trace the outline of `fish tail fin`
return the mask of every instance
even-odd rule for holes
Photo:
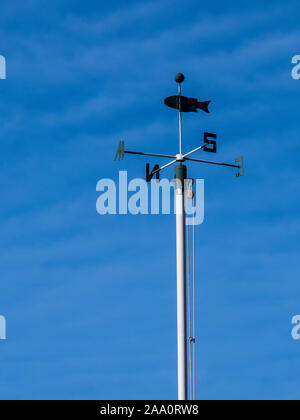
[[[205,102],[200,102],[198,103],[198,107],[202,110],[207,113],[210,113],[209,109],[208,108],[208,107],[211,102],[212,101],[203,101]]]

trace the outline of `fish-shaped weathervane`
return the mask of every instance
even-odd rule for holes
[[[181,103],[181,111],[184,112],[198,112],[197,109],[200,109],[207,113],[210,113],[208,107],[211,101],[205,101],[201,102],[199,101],[195,98],[189,98],[184,96],[180,96],[180,104],[179,103],[179,95],[177,96],[173,96],[167,97],[164,101],[165,105],[172,108],[179,110],[179,107]]]

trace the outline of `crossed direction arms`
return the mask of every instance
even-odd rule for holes
[[[186,160],[200,163],[204,163],[235,168],[241,170],[235,176],[239,177],[244,175],[243,157],[240,157],[235,160],[237,164],[233,164],[211,161],[198,159],[188,158],[193,154],[202,149],[205,151],[210,152],[216,153],[216,141],[208,139],[211,137],[216,138],[216,136],[209,133],[205,133],[204,138],[205,143],[201,146],[200,146],[185,154],[171,155],[160,154],[154,153],[148,153],[132,151],[125,150],[125,142],[121,141],[119,144],[116,155],[114,160],[124,160],[124,154],[132,154],[146,156],[167,158],[172,160],[172,161],[160,167],[157,164],[151,173],[151,179],[155,173],[156,175],[162,170],[172,165],[177,162],[182,162]],[[214,147],[207,147],[211,145]],[[148,174],[148,168],[147,171]],[[149,176],[146,177],[149,178]]]

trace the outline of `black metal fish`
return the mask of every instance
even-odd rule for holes
[[[200,102],[195,98],[189,98],[182,96],[181,97],[181,111],[184,112],[198,112],[197,109],[201,109],[203,111],[207,113],[210,113],[208,107],[211,101],[208,101]],[[164,102],[166,106],[179,110],[179,96],[170,96],[165,99]]]

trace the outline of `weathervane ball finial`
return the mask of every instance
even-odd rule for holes
[[[185,78],[183,74],[181,73],[177,73],[175,76],[175,80],[177,83],[181,83],[183,82]]]

